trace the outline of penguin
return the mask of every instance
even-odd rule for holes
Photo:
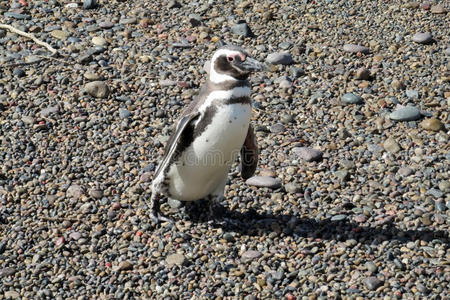
[[[161,221],[173,221],[161,213],[159,201],[163,195],[181,201],[195,201],[203,199],[209,200],[209,214],[214,217],[214,207],[224,199],[224,190],[231,165],[240,154],[241,159],[240,164],[241,176],[244,180],[254,175],[257,166],[258,158],[258,149],[255,134],[250,123],[252,108],[250,96],[251,92],[251,86],[248,78],[254,72],[265,70],[264,65],[251,57],[245,50],[237,46],[227,45],[220,48],[214,53],[210,62],[209,78],[201,88],[198,95],[181,113],[174,130],[166,145],[164,155],[155,172],[151,186],[152,193],[150,201],[150,218],[157,223]]]

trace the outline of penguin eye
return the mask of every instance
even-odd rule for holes
[[[230,62],[232,62],[234,59],[234,57],[230,56],[226,58],[228,59],[227,60]]]

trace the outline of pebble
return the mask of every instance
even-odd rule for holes
[[[405,177],[406,177],[414,173],[414,170],[412,168],[408,167],[403,167],[399,169],[398,169],[397,173],[402,176]]]
[[[352,299],[447,298],[447,273],[448,215],[450,211],[448,175],[448,62],[447,14],[433,14],[433,5],[447,6],[441,1],[378,1],[376,6],[367,1],[357,1],[344,9],[340,1],[273,1],[259,4],[254,1],[162,1],[156,10],[149,1],[102,1],[93,9],[83,9],[83,1],[0,1],[0,14],[6,24],[32,34],[54,47],[68,63],[40,57],[50,55],[46,48],[9,30],[0,29],[0,66],[28,62],[33,63],[0,69],[0,226],[5,227],[0,238],[0,299],[9,291],[16,291],[24,299],[144,298],[159,299],[236,299]],[[201,212],[191,215],[182,201],[161,197],[161,212],[174,221],[155,224],[148,215],[152,179],[179,114],[194,98],[210,71],[201,69],[216,49],[226,43],[240,45],[261,62],[275,52],[289,52],[292,65],[268,65],[269,70],[251,75],[253,107],[252,121],[260,151],[257,174],[279,182],[277,190],[248,186],[239,176],[238,160],[231,168],[222,202],[223,215],[213,219],[202,213],[202,200],[194,205]],[[416,106],[419,121],[395,122],[389,114],[402,106]],[[323,149],[322,159],[308,164],[292,150],[302,147]],[[86,92],[84,85],[99,80],[109,87],[110,96],[97,99]],[[435,40],[427,47],[410,40],[417,31],[430,32]],[[348,53],[341,48],[346,43],[365,45],[372,54]],[[254,33],[250,38],[232,32],[231,27],[244,21]],[[443,123],[440,131],[425,130],[420,122],[434,118]],[[343,105],[342,97],[346,92],[361,96],[363,103]],[[384,285],[369,291],[364,282],[371,275],[382,280]],[[176,252],[185,257],[183,263],[169,267],[166,258]],[[385,150],[383,145],[391,137],[402,150],[394,153]],[[92,43],[93,37],[103,37],[108,43],[100,47]],[[56,29],[68,34],[61,40],[50,35]],[[241,258],[248,251],[258,251],[257,258]],[[14,76],[15,67],[25,72],[23,77]]]
[[[364,281],[364,283],[369,290],[375,290],[379,288],[379,287],[383,285],[383,281],[382,281],[376,277],[371,276],[371,277],[366,278]]]
[[[27,20],[31,19],[31,16],[29,15],[19,13],[11,12],[6,12],[2,15],[5,17],[14,18],[14,19],[23,20]]]
[[[375,263],[371,261],[369,261],[365,263],[365,265],[368,271],[372,273],[376,273],[377,271],[377,267]]]
[[[173,253],[175,254],[171,254],[166,257],[166,262],[169,267],[171,267],[175,265],[180,266],[182,266],[186,264],[186,259],[184,255],[179,253]]]
[[[291,182],[290,182],[286,184],[285,183],[284,187],[287,192],[290,193],[294,194],[300,192],[301,190],[301,186],[295,183]]]
[[[127,261],[121,261],[115,268],[114,270],[119,272],[122,271],[128,271],[133,269],[133,264],[131,262]]]
[[[370,49],[364,46],[353,44],[346,44],[343,46],[343,50],[346,52],[353,53],[359,53],[366,54],[370,53]]]
[[[241,256],[241,259],[245,262],[257,259],[261,257],[262,255],[262,253],[258,251],[254,250],[247,250],[249,251],[245,251]]]
[[[241,22],[231,27],[231,31],[235,34],[239,36],[248,37],[252,37],[253,35],[253,33],[250,28],[248,24],[244,22]]]
[[[444,124],[439,120],[435,118],[426,118],[428,119],[424,119],[420,124],[421,127],[426,130],[430,131],[434,131],[436,132],[444,129]]]
[[[19,78],[25,77],[26,75],[25,71],[23,69],[19,68],[15,68],[13,72],[13,75]]]
[[[292,57],[290,53],[284,52],[278,52],[276,53],[272,53],[267,56],[266,61],[267,63],[277,65],[279,64],[284,65],[290,65],[294,62]]]
[[[125,119],[130,117],[132,115],[130,111],[124,108],[120,108],[119,111],[119,116],[121,119]]]
[[[392,138],[387,138],[389,139],[386,139],[383,145],[384,149],[389,152],[392,153],[396,153],[400,151],[401,149],[397,142]]]
[[[445,8],[440,4],[438,4],[431,6],[431,10],[430,8],[431,13],[436,14],[445,14],[447,12]]]
[[[10,291],[5,291],[4,294],[5,299],[18,299],[20,298],[20,294],[17,292],[13,290],[8,290]]]
[[[340,170],[335,172],[334,171],[335,176],[342,182],[345,182],[346,181],[350,178],[349,173],[347,170]]]
[[[11,267],[8,267],[0,269],[0,278],[2,278],[14,275],[16,273],[16,269],[15,269]]]
[[[355,78],[359,80],[369,80],[370,78],[370,72],[367,68],[363,67],[361,67],[356,71]]]
[[[84,0],[83,3],[83,7],[86,9],[92,9],[96,7],[97,5],[97,0]]]
[[[106,46],[108,43],[104,38],[99,36],[96,36],[92,38],[92,44],[96,45],[97,46]]]
[[[407,107],[400,108],[390,113],[389,117],[391,120],[400,121],[414,121],[420,119],[421,115],[420,111],[415,107],[411,106],[405,106]]]
[[[342,96],[342,101],[347,104],[360,104],[364,102],[362,98],[362,97],[359,96],[352,93],[347,93]]]
[[[110,95],[110,90],[106,82],[102,81],[93,81],[91,82],[90,82],[85,85],[85,89],[88,94],[96,98],[106,98]]]
[[[413,41],[420,44],[427,44],[432,42],[433,40],[431,33],[428,32],[424,33],[419,32],[415,34],[414,34],[412,38],[412,42]]]
[[[323,155],[323,152],[319,150],[306,147],[296,147],[292,149],[292,152],[298,156],[300,158],[308,162],[317,161],[321,159]]]
[[[64,40],[66,40],[69,35],[69,33],[65,31],[59,30],[54,30],[50,32],[51,36],[57,39]]]
[[[262,187],[267,187],[272,189],[276,189],[280,187],[281,185],[281,179],[267,176],[254,176],[246,180],[246,184],[251,186]]]

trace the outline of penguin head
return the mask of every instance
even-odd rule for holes
[[[246,80],[252,72],[262,71],[264,69],[264,65],[258,61],[250,57],[248,53],[243,49],[239,47],[227,45],[227,46],[222,47],[215,52],[211,60],[210,71],[210,80],[215,83],[232,80]]]

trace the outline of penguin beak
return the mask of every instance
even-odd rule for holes
[[[235,59],[233,62],[234,67],[238,69],[240,71],[244,73],[256,72],[265,70],[268,68],[264,64],[250,57],[246,57],[244,61],[240,59]]]

